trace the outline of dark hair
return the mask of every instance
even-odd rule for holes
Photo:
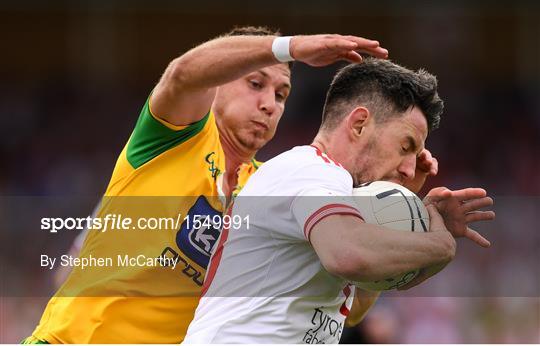
[[[265,26],[236,26],[231,30],[223,36],[239,36],[243,35],[258,36],[281,36],[279,29],[275,30]],[[289,62],[288,66],[291,71],[293,67],[293,62]]]
[[[413,71],[387,60],[371,58],[365,58],[362,63],[349,65],[340,70],[335,76],[327,93],[323,114],[321,129],[332,130],[351,111],[360,104],[366,106],[374,116],[375,122],[380,123],[391,117],[401,116],[407,109],[416,106],[421,110],[427,119],[429,131],[438,128],[444,105],[437,92],[437,81],[436,77],[424,70]]]

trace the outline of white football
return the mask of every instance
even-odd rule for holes
[[[406,188],[398,184],[384,181],[374,181],[376,182],[367,183],[353,190],[353,194],[358,208],[366,223],[375,224],[398,231],[421,232],[427,232],[429,228],[429,215],[422,201],[412,192]],[[419,269],[418,269],[382,280],[370,282],[352,282],[357,286],[363,289],[371,291],[378,291],[389,290],[401,287],[411,281],[418,275]]]

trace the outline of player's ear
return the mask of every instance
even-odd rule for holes
[[[347,124],[349,129],[350,129],[353,136],[360,136],[363,130],[366,126],[371,116],[369,110],[364,107],[357,107],[351,111],[351,113],[347,117]]]

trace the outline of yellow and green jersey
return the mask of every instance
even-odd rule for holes
[[[109,215],[131,219],[133,226],[127,230],[90,230],[78,258],[111,258],[113,266],[74,267],[68,279],[49,302],[32,337],[52,343],[178,343],[182,340],[196,308],[210,255],[217,242],[221,230],[217,227],[194,227],[193,217],[221,215],[225,207],[220,185],[225,167],[225,158],[213,113],[209,112],[202,120],[186,126],[174,126],[151,114],[149,99],[142,110],[134,130],[118,159],[97,216],[102,219]],[[124,265],[119,259],[141,257],[146,258],[161,258],[174,259],[176,266],[165,263],[155,266]],[[242,186],[259,165],[254,160],[249,164],[243,164],[238,171],[238,187]],[[158,229],[142,229],[137,221],[151,219],[172,220],[174,222]]]

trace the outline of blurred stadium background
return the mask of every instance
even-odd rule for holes
[[[5,207],[14,196],[64,196],[89,199],[88,214],[106,187],[116,159],[131,132],[144,101],[170,60],[197,44],[226,31],[235,25],[265,25],[280,29],[284,34],[343,33],[378,39],[396,62],[415,69],[424,67],[438,76],[446,110],[441,126],[428,140],[427,147],[440,159],[440,174],[425,187],[444,185],[453,188],[481,185],[496,199],[498,220],[491,225],[478,227],[495,242],[491,250],[480,250],[460,240],[456,261],[424,290],[415,291],[414,296],[388,296],[382,299],[359,327],[346,331],[343,342],[440,343],[540,343],[539,255],[540,169],[540,2],[519,0],[498,2],[362,1],[214,1],[61,1],[53,2],[3,0],[0,5],[1,67],[0,90],[0,158],[0,197]],[[37,264],[37,255],[51,250],[46,244],[67,251],[75,235],[71,233],[43,244],[38,226],[13,228],[3,225],[0,234],[0,281],[14,283],[24,293],[28,287],[40,287],[39,295],[2,293],[0,304],[0,343],[15,343],[31,333],[53,289],[53,275],[19,266],[21,259]],[[326,89],[338,65],[318,70],[297,63],[293,71],[293,90],[276,137],[257,157],[263,161],[293,146],[308,143],[317,131]],[[470,287],[463,290],[443,290],[449,287]],[[0,207],[0,225],[4,213]]]

